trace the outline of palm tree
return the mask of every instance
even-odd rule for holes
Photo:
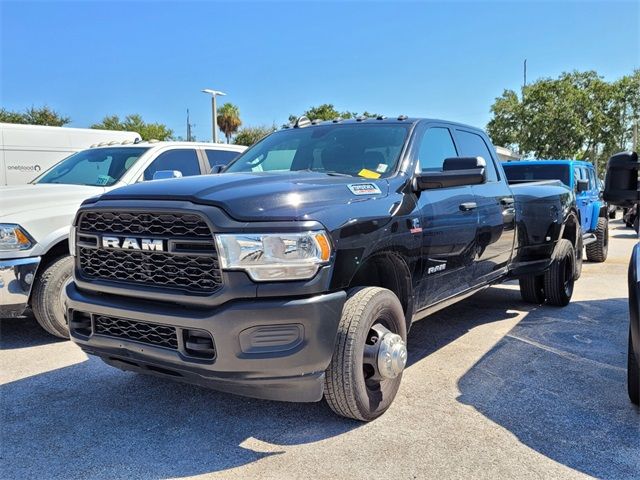
[[[225,135],[228,144],[229,143],[232,135],[237,132],[242,123],[240,119],[240,113],[238,107],[235,105],[230,103],[226,103],[218,109],[217,116],[217,122],[220,129]]]

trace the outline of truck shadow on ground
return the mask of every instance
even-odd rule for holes
[[[3,477],[10,478],[41,476],[48,478],[161,478],[196,475],[229,469],[285,452],[285,447],[311,443],[347,433],[363,424],[337,417],[323,404],[290,404],[248,399],[150,377],[120,372],[92,357],[84,362],[10,383],[0,387],[2,408],[0,432],[3,439]],[[517,315],[512,309],[528,311],[528,316],[460,379],[460,401],[473,406],[488,418],[513,432],[522,442],[561,463],[594,475],[611,477],[614,463],[622,473],[639,455],[637,441],[638,418],[625,399],[624,378],[623,299],[573,303],[569,308],[573,314],[560,316],[554,308],[531,308],[520,302],[518,292],[507,289],[491,289],[414,325],[409,336],[410,366],[452,342],[479,325]],[[22,345],[18,329],[3,332],[3,345]],[[39,334],[32,332],[37,343]]]
[[[0,350],[8,350],[25,348],[67,341],[66,340],[55,337],[47,333],[40,327],[30,311],[26,311],[24,316],[13,318],[0,318]]]
[[[534,308],[459,380],[460,402],[472,406],[486,417],[513,433],[521,442],[549,458],[578,471],[600,478],[637,478],[640,473],[640,411],[629,402],[626,390],[626,357],[628,322],[627,298],[573,302],[562,310],[562,316],[552,307]],[[513,301],[503,294],[489,301],[496,308],[514,306]]]

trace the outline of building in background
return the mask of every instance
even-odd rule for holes
[[[495,149],[500,160],[501,161],[509,161],[520,160],[521,158],[522,157],[509,149],[504,147],[496,146]]]

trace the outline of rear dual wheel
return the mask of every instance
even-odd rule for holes
[[[530,276],[520,278],[520,290],[523,300],[529,303],[542,304],[546,300],[548,304],[558,306],[565,306],[569,303],[572,296],[576,275],[576,253],[570,241],[566,239],[561,239],[558,243],[552,257],[551,265],[544,275]]]
[[[337,334],[336,344],[331,362],[326,371],[325,384],[325,400],[333,411],[342,416],[363,421],[370,421],[380,416],[389,408],[397,393],[407,359],[406,338],[407,332],[403,309],[396,295],[387,289],[376,287],[368,287],[351,290],[344,306]]]

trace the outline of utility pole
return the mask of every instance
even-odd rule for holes
[[[524,59],[523,74],[524,79],[523,84],[523,97],[524,95],[524,89],[527,85],[527,59]]]
[[[190,142],[192,138],[191,135],[191,127],[189,113],[189,109],[187,109],[187,141]]]

